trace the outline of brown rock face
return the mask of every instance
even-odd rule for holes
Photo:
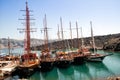
[[[103,49],[105,50],[116,51],[120,51],[120,38],[113,38],[109,40],[108,41],[108,42],[104,44]]]
[[[96,47],[101,49],[101,48],[105,50],[118,51],[120,51],[120,33],[116,34],[112,34],[101,36],[97,36],[93,37],[95,38],[95,43]],[[56,41],[49,43],[48,44],[49,48],[53,50],[60,49],[66,49],[67,47],[67,49],[72,47],[73,48],[78,48],[78,45],[80,48],[81,44],[81,38],[79,38],[79,42],[78,43],[78,39],[74,38],[76,39],[69,39],[62,41]],[[91,47],[90,40],[91,42],[91,37],[87,37],[83,38],[84,42],[84,46]],[[35,47],[36,50],[40,50],[44,49],[44,43],[43,45],[33,46],[34,47],[30,48],[34,50]]]

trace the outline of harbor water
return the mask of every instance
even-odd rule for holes
[[[105,54],[109,54],[113,53],[113,55],[105,57],[103,61],[104,62],[85,62],[84,64],[80,65],[72,65],[69,67],[65,69],[62,69],[54,67],[53,70],[52,70],[48,72],[44,72],[36,71],[34,74],[27,78],[29,80],[103,80],[108,78],[106,77],[119,76],[120,76],[120,52],[107,52],[100,50],[99,49],[98,53]],[[21,55],[23,52],[22,53],[23,49],[19,48],[21,49],[17,49],[11,50],[12,53],[17,55]],[[18,75],[14,75],[9,77],[5,80],[19,80],[19,76]],[[7,50],[5,49],[1,51],[7,53]],[[36,51],[38,54],[39,56],[40,52],[38,51]]]

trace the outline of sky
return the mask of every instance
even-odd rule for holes
[[[73,38],[75,38],[77,37],[76,28],[75,30],[76,26],[75,24],[77,20],[78,26],[80,28],[82,27],[83,36],[86,37],[87,37],[91,36],[90,27],[90,21],[92,21],[93,31],[95,32],[93,32],[95,36],[101,35],[105,35],[110,34],[120,33],[120,0],[28,0],[28,6],[30,10],[32,10],[34,11],[29,13],[34,16],[30,17],[36,19],[33,21],[31,21],[31,27],[33,28],[37,28],[37,32],[31,33],[31,37],[34,38],[40,39],[44,39],[43,32],[41,32],[41,30],[43,27],[43,19],[45,14],[46,14],[47,20],[47,27],[51,29],[48,30],[48,33],[49,39],[57,39],[58,37],[57,38],[58,24],[60,27],[60,17],[62,17],[63,28],[64,34],[64,38],[70,38],[69,22],[71,21],[72,33]],[[21,24],[25,22],[25,21],[18,19],[23,19],[25,14],[25,12],[19,10],[25,10],[25,4],[26,0],[0,0],[0,38],[7,38],[8,36],[13,39],[24,39],[24,33],[18,33],[20,32],[16,29],[19,28],[25,28],[25,25]],[[79,30],[79,37],[81,37],[81,36],[80,29]]]

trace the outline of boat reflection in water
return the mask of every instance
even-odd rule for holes
[[[69,67],[64,69],[60,68],[57,69],[58,74],[59,78],[58,80],[75,80],[74,77],[74,71],[73,66],[71,66]]]
[[[91,75],[88,67],[87,64],[82,64],[84,65],[78,65],[74,66],[74,73],[75,79],[73,80],[83,80],[81,79],[88,80],[92,80],[92,75]]]
[[[38,72],[40,71],[37,72],[28,79],[33,80],[58,80],[58,77],[57,68],[52,69],[51,71],[45,72]]]
[[[99,78],[103,79],[101,78],[106,78],[110,76],[111,75],[112,76],[116,75],[110,70],[109,69],[105,64],[101,62],[99,63],[94,63],[90,62],[86,64],[90,67],[90,73],[93,77],[94,80],[101,79]]]

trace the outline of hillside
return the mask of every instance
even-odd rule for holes
[[[10,46],[13,47],[23,47],[23,42],[24,44],[23,40],[20,40],[10,39]],[[7,48],[8,46],[8,39],[6,38],[1,38],[0,41],[0,48],[2,49],[3,48]]]
[[[23,47],[24,45],[24,40],[10,39],[10,46],[15,48],[16,47]],[[44,42],[43,40],[37,39],[31,39],[31,47],[34,46],[42,45]],[[7,48],[8,46],[8,39],[6,38],[1,38],[0,41],[0,48],[2,49],[3,48]]]
[[[109,41],[105,43],[103,47],[104,50],[115,51],[120,51],[120,37],[118,38],[116,38],[108,40]]]
[[[106,50],[119,51],[120,51],[120,33],[116,34],[112,34],[100,36],[95,36],[95,43],[97,48]],[[81,46],[81,40],[80,38],[78,43],[78,39],[74,38],[76,39],[69,39],[62,41],[54,40],[50,40],[48,46],[52,49],[68,48],[70,47],[77,48],[79,46]],[[31,49],[34,50],[34,49],[37,50],[42,50],[44,47],[44,40],[38,39],[31,39]],[[24,41],[22,40],[10,39],[10,43],[11,47],[23,47],[24,45]],[[4,38],[1,38],[0,41],[0,48],[7,48],[8,46],[8,39]],[[86,37],[82,39],[84,40],[84,45],[89,48],[91,47],[90,40],[91,42],[91,37]]]
[[[107,50],[111,49],[109,50],[115,50],[120,51],[120,47],[119,49],[120,45],[118,42],[120,41],[119,37],[120,39],[120,33],[117,34],[112,34],[100,36],[96,36],[94,37],[95,39],[95,43],[97,48]],[[56,41],[48,44],[48,46],[52,49],[54,49],[67,48],[71,47],[78,48],[76,47],[81,46],[81,40],[80,38],[78,43],[77,39],[71,39],[73,40],[69,39],[66,39],[68,40],[60,41]],[[90,40],[91,42],[91,37],[85,37],[87,38],[83,38],[84,42],[84,44],[85,46],[90,48],[91,47]],[[34,49],[38,50],[42,50],[44,47],[44,45],[40,45],[38,46],[32,47],[33,51]],[[109,48],[109,46],[113,45],[116,44],[116,48],[114,49],[110,48],[112,47]],[[110,44],[112,45],[109,45]]]

